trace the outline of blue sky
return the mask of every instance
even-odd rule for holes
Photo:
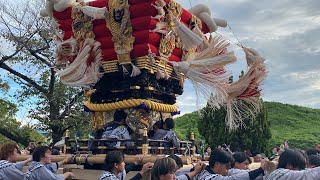
[[[295,1],[285,0],[196,0],[177,0],[186,9],[190,9],[190,1],[192,6],[199,4],[207,4],[212,11],[213,17],[226,19],[234,32],[243,45],[254,48],[260,52],[266,59],[267,69],[269,71],[268,76],[263,85],[263,99],[267,101],[274,101],[316,108],[320,108],[320,13],[320,0],[314,0]],[[188,113],[201,108],[203,104],[197,106],[195,93],[191,84],[188,81],[185,83],[184,94],[178,98],[177,103],[182,114]],[[236,63],[227,67],[235,76],[239,75],[241,71],[246,69],[244,54],[237,46],[231,45],[230,49],[236,52],[238,59]],[[219,28],[218,33],[235,42],[237,41],[231,30],[227,28]],[[18,119],[24,119],[27,115],[27,106],[18,113]],[[14,83],[9,94],[13,94],[17,87]],[[1,52],[4,48],[0,46]],[[4,72],[0,69],[0,73]]]

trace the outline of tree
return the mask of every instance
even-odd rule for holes
[[[30,104],[29,117],[39,121],[36,127],[45,130],[50,133],[52,140],[52,144],[60,140],[66,130],[72,128],[77,128],[81,126],[87,126],[88,122],[88,114],[83,112],[81,103],[83,96],[83,92],[81,88],[74,88],[68,87],[60,82],[54,65],[54,46],[53,39],[54,37],[53,28],[49,19],[42,18],[38,15],[40,10],[44,5],[42,0],[26,0],[18,2],[20,4],[13,4],[15,2],[1,1],[0,8],[0,19],[1,37],[10,49],[5,52],[0,52],[0,68],[9,74],[9,77],[15,82],[20,85],[20,89],[15,96],[18,102],[23,102],[30,98],[36,102],[29,101]]]
[[[3,137],[0,137],[0,143],[3,143],[11,140],[16,142],[25,146],[27,146],[29,141],[33,140],[34,141],[44,141],[44,137],[42,136],[34,130],[33,130],[31,126],[27,125],[22,126],[20,122],[15,119],[15,115],[17,111],[18,110],[16,105],[3,99],[0,99],[0,122],[1,124],[0,133]]]
[[[268,153],[268,147],[271,136],[270,124],[267,117],[267,112],[263,105],[260,113],[256,117],[255,119],[244,119],[244,123],[246,127],[241,127],[236,131],[230,132],[226,127],[225,121],[226,111],[224,108],[218,110],[212,111],[207,107],[204,108],[202,113],[203,113],[198,124],[199,131],[209,145],[216,146],[226,144],[230,145],[231,149],[234,150],[239,149],[243,151],[248,150]]]
[[[10,87],[7,82],[4,82],[1,78],[0,81],[0,91],[4,92],[2,93],[7,93]]]

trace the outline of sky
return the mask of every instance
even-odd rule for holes
[[[313,108],[320,108],[320,62],[319,64],[320,57],[320,0],[314,0],[295,1],[291,0],[207,0],[177,0],[186,10],[197,4],[207,4],[212,11],[213,17],[227,20],[232,30],[228,28],[219,28],[218,33],[229,39],[233,42],[237,42],[237,37],[242,45],[256,49],[266,60],[268,75],[262,86],[262,96],[265,101],[273,101],[310,107]],[[196,96],[191,83],[186,81],[183,95],[178,97],[177,104],[182,114],[190,113],[204,106],[204,104],[196,104]],[[227,68],[236,76],[240,75],[241,70],[246,70],[246,66],[244,53],[235,45],[231,45],[230,50],[234,50],[239,60],[234,64]],[[27,115],[27,110],[25,109],[18,112],[18,119],[24,119]],[[11,93],[16,90],[14,85],[10,92]]]

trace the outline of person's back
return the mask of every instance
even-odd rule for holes
[[[118,111],[116,111],[114,115],[114,122],[106,127],[104,133],[103,131],[102,139],[131,139],[129,133],[129,132],[125,126],[124,125],[126,117],[127,119],[127,114],[122,110]],[[111,143],[106,143],[106,146],[114,146],[118,147],[121,145],[120,141],[116,141]],[[123,143],[130,146],[133,144],[126,142],[128,143]]]
[[[172,130],[174,127],[174,122],[172,118],[167,118],[165,121],[164,125],[164,129],[158,129],[157,131],[152,138],[152,139],[159,140],[165,140],[171,142],[174,147],[178,148],[180,147],[180,143],[179,140],[176,135]],[[164,144],[164,146],[171,146],[171,144]]]
[[[209,159],[209,166],[205,166],[207,167],[195,177],[198,180],[252,180],[256,178],[263,173],[263,169],[261,168],[252,171],[248,171],[240,172],[236,174],[228,174],[228,170],[230,169],[232,164],[234,160],[231,154],[228,152],[222,149],[216,148],[211,154],[210,158]]]
[[[266,180],[294,180],[316,180],[320,179],[320,167],[316,167],[318,168],[313,168],[299,171],[297,170],[293,170],[282,168],[277,169],[270,174],[266,176]]]

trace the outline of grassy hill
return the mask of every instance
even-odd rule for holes
[[[271,126],[272,138],[270,142],[270,147],[278,146],[286,140],[288,140],[291,148],[298,148],[305,149],[313,146],[320,143],[320,109],[315,109],[294,105],[285,104],[274,102],[264,102],[268,113],[268,118],[270,122]],[[199,114],[196,112],[194,112],[180,117],[175,119],[176,121],[176,126],[175,130],[180,138],[184,139],[188,139],[188,135],[191,131],[195,132],[196,138],[198,139],[202,139],[197,128],[197,122],[199,118]]]
[[[320,143],[320,109],[314,109],[293,105],[284,104],[273,102],[267,102],[266,104],[268,111],[268,118],[271,122],[271,126],[272,138],[271,143],[277,145],[281,144],[284,140],[288,139],[290,147],[305,149],[313,146]]]

